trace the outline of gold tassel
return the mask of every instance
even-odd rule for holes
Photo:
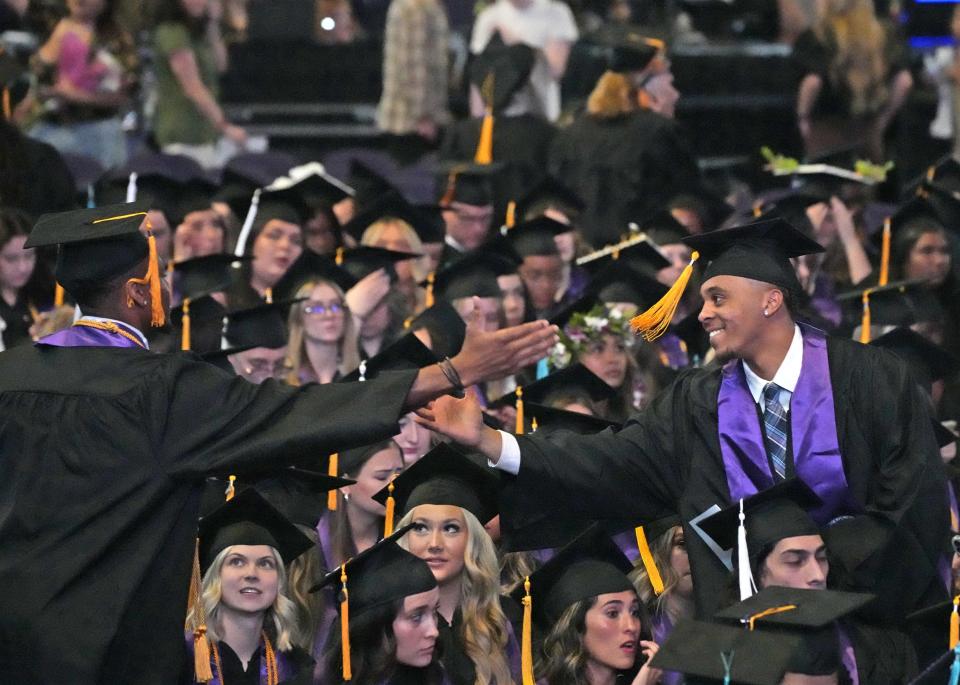
[[[165,322],[165,316],[163,308],[160,271],[155,237],[151,233],[148,237],[149,254],[148,259],[148,270],[143,278],[131,278],[130,282],[149,286],[151,301],[151,327],[162,327]]]
[[[614,247],[611,253],[611,257],[612,261],[616,261],[619,260],[620,256],[620,251],[619,247]]]
[[[870,290],[866,290],[862,296],[863,314],[862,312],[861,331],[860,342],[864,344],[870,343],[871,339],[871,316],[869,300]]]
[[[392,478],[387,487],[388,494],[385,506],[384,538],[388,537],[393,533],[394,527],[395,505],[395,499],[393,495],[395,486]]]
[[[65,291],[62,285],[56,282],[54,297],[54,306],[59,307],[64,305],[65,297]]]
[[[538,429],[538,422],[536,417],[532,417],[531,422],[531,433],[535,433]]]
[[[486,106],[479,137],[474,157],[474,163],[481,165],[490,165],[494,159],[492,150],[494,121],[493,108],[494,75],[491,71],[485,78],[481,87],[481,94]]]
[[[650,583],[656,596],[662,595],[664,588],[664,584],[653,556],[648,543],[643,526],[639,526],[635,528],[635,533],[638,549],[645,569],[646,569]]]
[[[3,115],[5,120],[11,120],[12,116],[12,108],[11,104],[10,91],[8,87],[3,87],[2,98]]]
[[[447,179],[447,182],[444,194],[441,198],[438,205],[448,209],[456,193],[456,189],[457,179],[461,169],[454,169],[449,172]]]
[[[235,494],[235,487],[236,475],[230,475],[228,484],[227,488],[225,492],[225,501],[228,502],[234,498]]]
[[[531,585],[529,576],[525,576],[524,585],[525,594],[522,601],[523,607],[523,613],[521,655],[522,685],[535,685],[533,668],[532,645],[532,598],[530,594]]]
[[[341,246],[337,247],[335,255],[335,264],[338,266],[342,266],[344,259],[344,248]]]
[[[753,205],[752,209],[752,213],[754,218],[758,218],[762,215],[763,211],[763,200],[757,200]]]
[[[350,651],[349,624],[349,607],[347,583],[347,576],[345,568],[345,563],[341,567],[342,597],[340,607],[341,611],[340,616],[342,651],[342,674],[344,682],[352,680],[352,673]]]
[[[338,453],[333,453],[329,456],[328,465],[328,475],[334,478],[338,477]],[[337,504],[338,490],[330,490],[328,494],[327,508],[331,511],[337,511]]]
[[[630,322],[632,330],[636,333],[641,333],[646,341],[651,342],[661,336],[666,332],[675,313],[687,284],[692,274],[694,264],[699,258],[699,252],[694,251],[688,264],[684,269],[678,279],[661,299],[646,311],[632,318]]]
[[[521,386],[516,387],[516,412],[515,435],[524,435],[524,410],[523,391]]]
[[[760,619],[773,615],[783,613],[797,609],[797,605],[791,604],[784,605],[775,607],[771,607],[751,616],[748,618],[749,630],[753,631],[755,627],[755,622]]]
[[[272,288],[269,287],[264,290],[264,296],[266,304],[273,304],[273,297]]]
[[[950,617],[949,636],[949,647],[952,651],[960,641],[960,615],[958,615],[958,604],[960,604],[960,595],[958,595],[953,598],[953,609]]]
[[[425,298],[424,302],[426,309],[435,305],[434,287],[436,274],[435,272],[430,272],[427,277],[427,282],[425,292]]]
[[[888,282],[888,277],[890,256],[891,238],[891,218],[887,217],[884,222],[882,237],[882,245],[880,265],[880,272],[878,282],[878,286],[885,286]]]
[[[507,203],[504,226],[508,229],[512,229],[516,223],[516,201],[511,200]]]
[[[205,683],[213,679],[213,675],[210,665],[210,644],[206,634],[205,614],[202,601],[202,582],[199,561],[199,538],[195,544],[195,550],[190,585],[190,598],[193,604],[194,618],[193,636],[194,640],[194,666],[196,682]]]
[[[182,318],[181,347],[181,351],[190,351],[191,347],[191,320],[189,311],[190,305],[190,298],[184,298],[182,305],[182,309],[183,313]]]
[[[935,180],[936,170],[936,166],[932,165],[928,167],[926,174],[926,181],[931,182]]]

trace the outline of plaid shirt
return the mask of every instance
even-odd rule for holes
[[[436,0],[393,0],[388,10],[384,46],[383,91],[377,113],[377,124],[382,130],[396,134],[414,133],[418,121],[426,117],[441,125],[450,118],[447,110],[448,90],[448,24],[444,9]]]

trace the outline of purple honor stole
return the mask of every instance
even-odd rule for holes
[[[109,331],[88,326],[72,326],[40,339],[34,344],[58,347],[93,347],[144,348],[126,337]],[[125,328],[130,333],[139,340],[139,336],[133,329]]]
[[[839,515],[853,513],[859,510],[850,497],[837,435],[836,420],[825,334],[816,329],[802,325],[803,353],[801,373],[791,400],[789,415],[794,472],[823,500],[822,506],[811,512],[811,517],[822,526]],[[755,402],[747,384],[741,360],[734,360],[724,365],[718,397],[718,421],[721,452],[731,500],[735,501],[752,495],[774,484]]]

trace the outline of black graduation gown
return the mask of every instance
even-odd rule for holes
[[[466,652],[462,641],[458,634],[463,619],[459,606],[453,616],[453,623],[448,623],[442,616],[438,616],[437,626],[439,632],[438,641],[440,660],[448,679],[452,685],[474,685],[476,678],[476,672],[474,664]]]
[[[326,384],[291,388],[272,381],[256,386],[184,354],[152,354],[137,348],[71,348],[25,346],[0,354],[0,582],[8,591],[0,606],[0,683],[176,683],[184,657],[183,626],[199,505],[206,475],[248,474],[392,436],[416,372],[387,372],[364,384]]]
[[[695,157],[677,122],[648,110],[642,110],[623,116],[604,120],[585,113],[555,137],[550,151],[550,172],[579,195],[588,206],[580,223],[585,237],[594,247],[616,241],[625,230],[627,218],[625,209],[628,203],[641,202],[632,221],[664,206],[675,195],[699,187],[699,172]]]
[[[20,295],[12,307],[0,296],[0,317],[6,326],[2,333],[3,346],[8,349],[16,345],[31,341],[29,330],[33,322],[27,301]]]
[[[927,403],[902,363],[892,355],[848,340],[829,338],[827,345],[839,443],[850,493],[865,513],[831,526],[826,537],[831,556],[831,582],[836,574],[839,587],[880,593],[879,607],[898,616],[945,596],[935,565],[944,548],[948,519],[944,482]],[[552,513],[603,519],[653,520],[680,511],[693,575],[698,616],[710,617],[719,609],[729,573],[687,522],[715,504],[726,506],[730,501],[718,435],[717,400],[721,372],[719,367],[686,370],[644,411],[634,416],[618,434],[610,430],[584,437],[567,432],[518,436],[523,461],[518,476],[507,481],[501,504],[501,524],[506,532],[542,519]]]
[[[859,682],[865,685],[901,685],[909,681],[917,675],[918,671],[916,654],[907,636],[896,630],[875,627],[856,621],[844,621],[843,626],[853,647],[857,667]]]

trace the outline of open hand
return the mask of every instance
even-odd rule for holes
[[[390,279],[385,269],[381,268],[369,274],[356,283],[346,294],[346,303],[352,314],[361,320],[367,317],[379,304],[388,293],[390,289]]]
[[[469,447],[475,447],[480,444],[484,427],[481,409],[475,390],[471,388],[464,399],[457,399],[448,395],[443,396],[416,411],[418,423],[433,431],[441,433],[456,442]]]

